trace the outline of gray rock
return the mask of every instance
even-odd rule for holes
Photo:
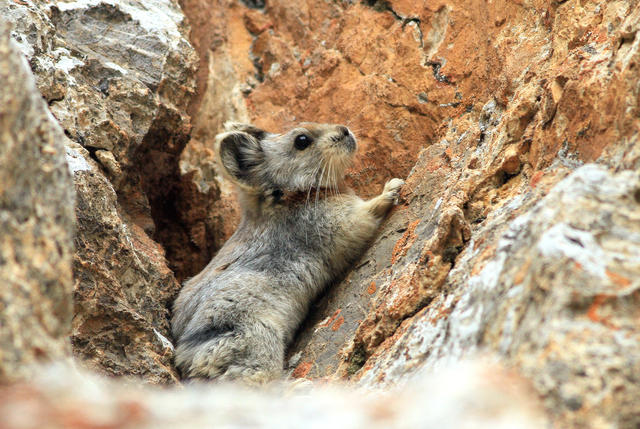
[[[53,112],[71,138],[86,147],[111,151],[123,170],[136,164],[135,154],[162,109],[174,110],[188,127],[189,119],[183,111],[192,94],[195,54],[183,34],[183,17],[177,5],[170,0],[158,0],[142,4],[132,1],[88,1],[67,2],[4,2],[0,9],[15,25],[12,35],[28,58],[42,92]]]
[[[393,346],[374,357],[371,368],[361,377],[360,384],[372,385],[401,383],[417,371],[432,371],[480,351],[493,353],[528,377],[557,421],[575,427],[592,425],[597,421],[615,422],[620,427],[636,427],[640,422],[638,411],[640,360],[640,340],[637,329],[638,292],[640,285],[640,177],[631,171],[613,174],[603,167],[590,164],[578,169],[556,185],[545,197],[536,202],[532,193],[516,199],[508,206],[493,213],[462,253],[447,279],[446,292],[413,318]],[[474,241],[478,237],[492,237],[489,245],[477,247]],[[512,219],[515,208],[524,212]]]
[[[0,2],[0,12],[16,24],[12,36],[19,42],[28,58],[39,87],[51,110],[71,139],[88,149],[117,192],[119,204],[130,216],[131,220],[164,245],[173,268],[181,278],[193,274],[206,263],[219,243],[215,239],[215,231],[205,231],[202,238],[202,213],[194,220],[193,212],[201,212],[219,197],[216,192],[200,192],[190,175],[183,178],[178,164],[180,155],[189,138],[191,124],[186,109],[194,93],[197,57],[186,37],[188,30],[177,2],[173,0],[155,0],[143,3],[135,1],[105,1],[85,0],[64,2]],[[181,267],[190,264],[184,250],[201,252],[195,267]],[[217,245],[207,246],[209,240]]]

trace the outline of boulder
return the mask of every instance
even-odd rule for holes
[[[196,56],[185,36],[187,29],[180,8],[171,0],[145,2],[90,1],[72,2],[3,2],[0,9],[14,24],[12,35],[29,62],[39,88],[51,111],[72,141],[66,148],[67,160],[72,170],[77,197],[74,272],[74,313],[71,339],[74,355],[91,368],[110,375],[134,375],[153,383],[177,382],[177,375],[172,363],[173,351],[169,333],[169,308],[179,286],[175,273],[181,275],[182,266],[175,252],[192,252],[197,246],[190,237],[201,233],[198,222],[190,220],[199,200],[214,198],[216,194],[199,194],[195,182],[180,175],[179,156],[189,137],[190,119],[186,110],[193,92]],[[209,255],[215,247],[205,246],[198,250]]]
[[[173,346],[170,340],[169,307],[179,286],[172,272],[167,266],[162,247],[147,236],[140,226],[131,221],[118,205],[116,193],[111,183],[101,172],[99,166],[82,146],[70,144],[66,149],[67,158],[73,172],[76,195],[77,232],[75,236],[74,275],[74,314],[71,340],[74,354],[85,365],[104,374],[134,376],[147,383],[176,383],[179,377],[173,365]]]

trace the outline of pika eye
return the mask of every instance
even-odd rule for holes
[[[294,143],[294,147],[298,150],[303,150],[307,148],[312,142],[312,138],[305,134],[300,134],[295,138]]]

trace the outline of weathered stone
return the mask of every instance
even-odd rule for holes
[[[189,272],[195,274],[208,263],[214,253],[231,235],[235,229],[240,213],[230,184],[225,181],[218,170],[213,152],[214,137],[222,130],[226,121],[249,122],[245,96],[257,82],[254,67],[249,55],[238,55],[238,51],[249,52],[253,37],[247,31],[243,23],[244,17],[251,11],[232,0],[222,0],[213,5],[209,2],[197,0],[182,0],[182,5],[191,25],[191,39],[200,59],[196,94],[189,108],[189,113],[193,115],[193,125],[192,138],[181,155],[180,166],[183,175],[191,175],[200,195],[214,194],[201,204],[194,204],[193,208],[202,208],[205,216],[198,216],[201,234],[194,234],[196,243],[205,242],[210,247],[208,252],[199,252],[198,259]],[[185,258],[193,258],[192,254],[184,254]]]
[[[38,84],[54,115],[60,122],[68,136],[91,152],[118,193],[120,205],[130,214],[132,220],[165,246],[172,267],[181,278],[200,268],[202,263],[192,268],[184,254],[204,253],[207,259],[217,247],[214,239],[211,245],[202,247],[201,240],[193,242],[193,230],[201,229],[201,222],[181,210],[208,204],[218,196],[215,192],[198,194],[191,200],[192,177],[181,177],[179,157],[188,139],[191,125],[186,110],[194,92],[196,56],[185,36],[184,17],[174,0],[157,0],[141,4],[135,1],[104,1],[82,0],[67,2],[5,2],[0,5],[0,11],[15,23],[14,38],[20,42],[36,76]],[[215,236],[211,231],[207,238]]]
[[[14,22],[13,38],[18,41],[30,64],[44,98],[69,137],[80,145],[67,147],[67,158],[73,170],[78,204],[76,213],[78,221],[74,267],[75,297],[72,343],[75,356],[93,368],[112,375],[136,375],[150,383],[177,381],[177,376],[172,364],[173,351],[169,340],[168,307],[179,286],[164,257],[165,250],[149,238],[148,234],[165,244],[170,255],[173,249],[190,248],[192,223],[191,194],[191,177],[181,178],[178,160],[190,133],[190,119],[185,111],[193,93],[196,56],[185,36],[184,16],[172,0],[160,0],[148,2],[87,0],[68,2],[1,2],[0,11]]]
[[[519,195],[501,208],[492,212],[476,232],[450,272],[441,294],[416,316],[405,321],[393,340],[377,351],[359,375],[363,384],[397,383],[418,368],[437,368],[480,350],[490,350],[530,379],[558,423],[563,426],[586,427],[602,420],[623,428],[640,425],[640,416],[637,412],[637,398],[640,393],[636,379],[640,363],[640,339],[637,324],[640,282],[640,205],[635,196],[640,188],[640,176],[630,171],[613,175],[602,167],[588,165],[580,168],[546,192],[521,186]]]
[[[377,392],[349,389],[342,386],[274,386],[265,390],[251,390],[235,385],[191,384],[186,390],[171,389],[133,388],[59,367],[50,368],[29,383],[0,387],[0,418],[7,429],[88,427],[131,428],[204,428],[213,427],[236,428],[246,427],[259,428],[303,427],[318,428],[339,427],[349,429],[371,428],[425,429],[494,428],[533,429],[547,426],[537,401],[531,397],[529,387],[523,379],[494,365],[467,363],[454,370],[443,371],[442,375],[416,378],[406,389]]]
[[[51,116],[36,87],[34,79],[22,54],[15,43],[10,40],[8,25],[0,19],[0,282],[0,381],[23,378],[31,374],[33,363],[70,356],[69,337],[71,326],[72,262],[74,221],[73,212],[74,202],[71,178],[64,157],[64,143],[66,139],[60,127]]]
[[[169,1],[156,1],[143,9],[135,2],[101,2],[88,0],[50,4],[43,2],[7,2],[2,9],[15,23],[14,37],[19,40],[38,80],[39,85],[54,114],[70,137],[86,147],[111,151],[124,168],[132,166],[138,161],[134,156],[161,108],[181,109],[185,107],[193,90],[189,83],[190,68],[195,58],[189,44],[181,34],[181,12]],[[53,96],[49,95],[52,87],[61,87]],[[52,76],[57,76],[58,84],[51,83]],[[188,123],[186,116],[182,121]]]
[[[140,227],[130,221],[118,210],[116,194],[112,186],[100,171],[97,163],[90,158],[88,152],[79,145],[69,145],[67,149],[67,158],[73,172],[77,198],[77,233],[75,239],[76,251],[74,259],[74,311],[72,343],[75,355],[88,366],[103,373],[114,375],[134,375],[149,383],[177,382],[177,375],[173,366],[173,346],[169,340],[168,307],[179,286],[166,264],[162,248],[148,237]]]

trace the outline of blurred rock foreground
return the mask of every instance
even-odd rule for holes
[[[0,428],[73,427],[348,427],[499,427],[638,428],[640,417],[640,4],[631,0],[590,1],[566,0],[315,1],[149,0],[83,0],[67,2],[0,0],[0,279]],[[316,381],[247,392],[238,386],[189,386],[164,389],[139,384],[179,384],[169,332],[170,306],[182,280],[198,272],[235,228],[238,212],[230,188],[216,173],[212,140],[226,120],[251,121],[274,132],[300,121],[346,123],[359,137],[359,157],[346,179],[359,195],[372,196],[390,176],[406,178],[402,199],[361,261],[316,304],[288,354],[287,374]],[[43,363],[72,357],[80,371],[65,364],[43,367]],[[110,381],[104,375],[126,376]]]

